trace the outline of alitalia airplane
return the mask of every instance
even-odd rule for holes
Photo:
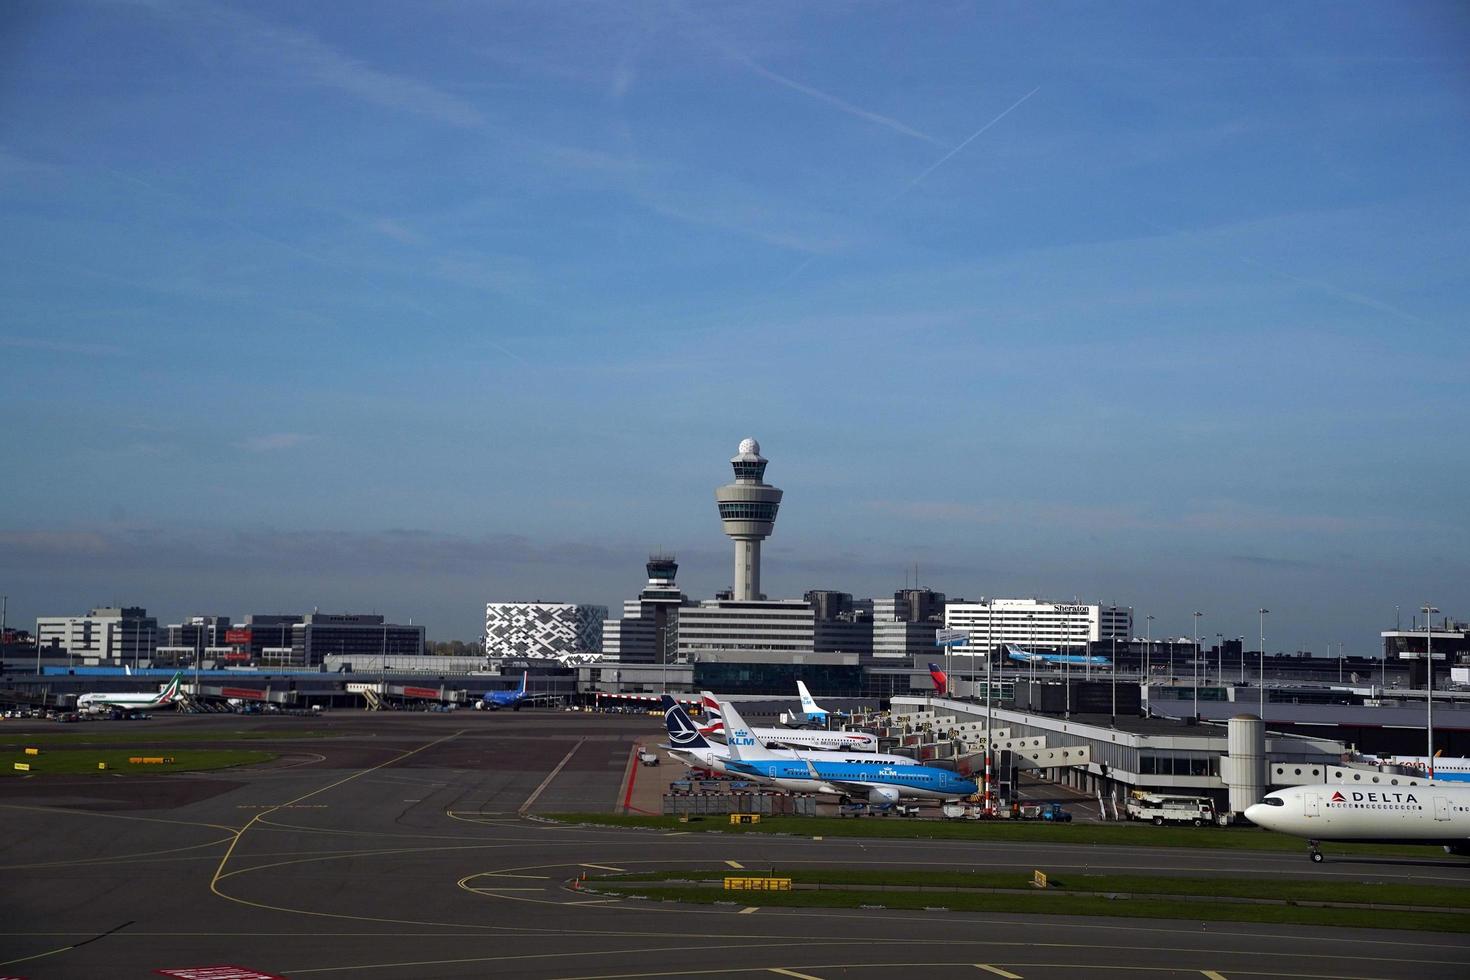
[[[1314,785],[1295,786],[1269,793],[1263,801],[1246,808],[1245,817],[1258,826],[1307,839],[1312,862],[1324,860],[1318,844],[1323,841],[1442,845],[1451,854],[1470,855],[1470,788],[1434,783],[1403,787]]]
[[[126,692],[94,692],[81,694],[77,700],[77,710],[91,712],[114,709],[129,711],[136,711],[152,709],[174,704],[181,695],[181,672],[176,672],[157,694]]]
[[[866,732],[771,728],[754,728],[752,733],[766,745],[778,747],[785,746],[835,751],[856,750],[872,752],[877,750],[877,736]],[[699,732],[706,737],[717,736],[724,738],[724,722],[718,700],[709,691],[702,691],[700,706],[705,715],[706,723],[699,726]]]
[[[669,743],[666,748],[685,765],[752,779],[761,782],[771,782],[761,777],[727,768],[730,752],[726,745],[708,741],[704,736],[704,730],[694,724],[682,707],[671,696],[664,694],[662,700]],[[788,760],[807,759],[817,761],[854,763],[873,762],[894,765],[914,765],[913,759],[900,756],[878,755],[871,751],[797,751],[771,748],[770,752],[773,756]],[[773,734],[783,738],[786,733],[776,729]]]

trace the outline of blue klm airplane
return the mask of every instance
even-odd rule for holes
[[[1025,651],[1013,644],[1006,644],[1008,660],[1025,663],[1036,662],[1054,666],[1067,665],[1065,664],[1103,666],[1110,664],[1109,658],[1093,655],[1062,654],[1033,653]]]
[[[748,776],[795,792],[814,792],[859,799],[882,806],[892,805],[902,799],[921,798],[951,800],[974,794],[978,788],[976,782],[947,769],[914,764],[856,761],[818,761],[798,755],[794,758],[779,756],[765,748],[753,734],[732,704],[721,705],[726,727],[726,745],[729,755],[723,762],[728,773]],[[684,729],[693,727],[687,718],[678,720],[679,732],[675,733],[675,721],[668,723],[671,741],[687,736]]]

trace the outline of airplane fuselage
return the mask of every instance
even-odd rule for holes
[[[726,764],[730,773],[748,775],[768,781],[781,788],[796,792],[810,792],[850,796],[855,787],[880,788],[892,792],[899,798],[955,799],[973,794],[977,788],[976,783],[947,770],[912,764],[882,764],[870,762],[822,762],[794,760],[764,760],[740,761],[728,760]]]
[[[1246,809],[1245,814],[1250,821],[1268,829],[1314,840],[1440,844],[1460,846],[1470,844],[1470,788],[1436,783],[1413,786],[1356,786],[1316,785],[1291,787],[1268,794],[1265,800]]]

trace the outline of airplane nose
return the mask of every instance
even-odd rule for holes
[[[1246,808],[1244,815],[1248,821],[1258,826],[1271,828],[1271,818],[1273,808],[1262,803],[1257,803]]]

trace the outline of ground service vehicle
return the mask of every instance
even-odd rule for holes
[[[1167,823],[1189,823],[1197,827],[1214,821],[1214,803],[1208,798],[1141,793],[1135,793],[1129,800],[1126,807],[1129,819],[1150,821],[1159,827]]]

